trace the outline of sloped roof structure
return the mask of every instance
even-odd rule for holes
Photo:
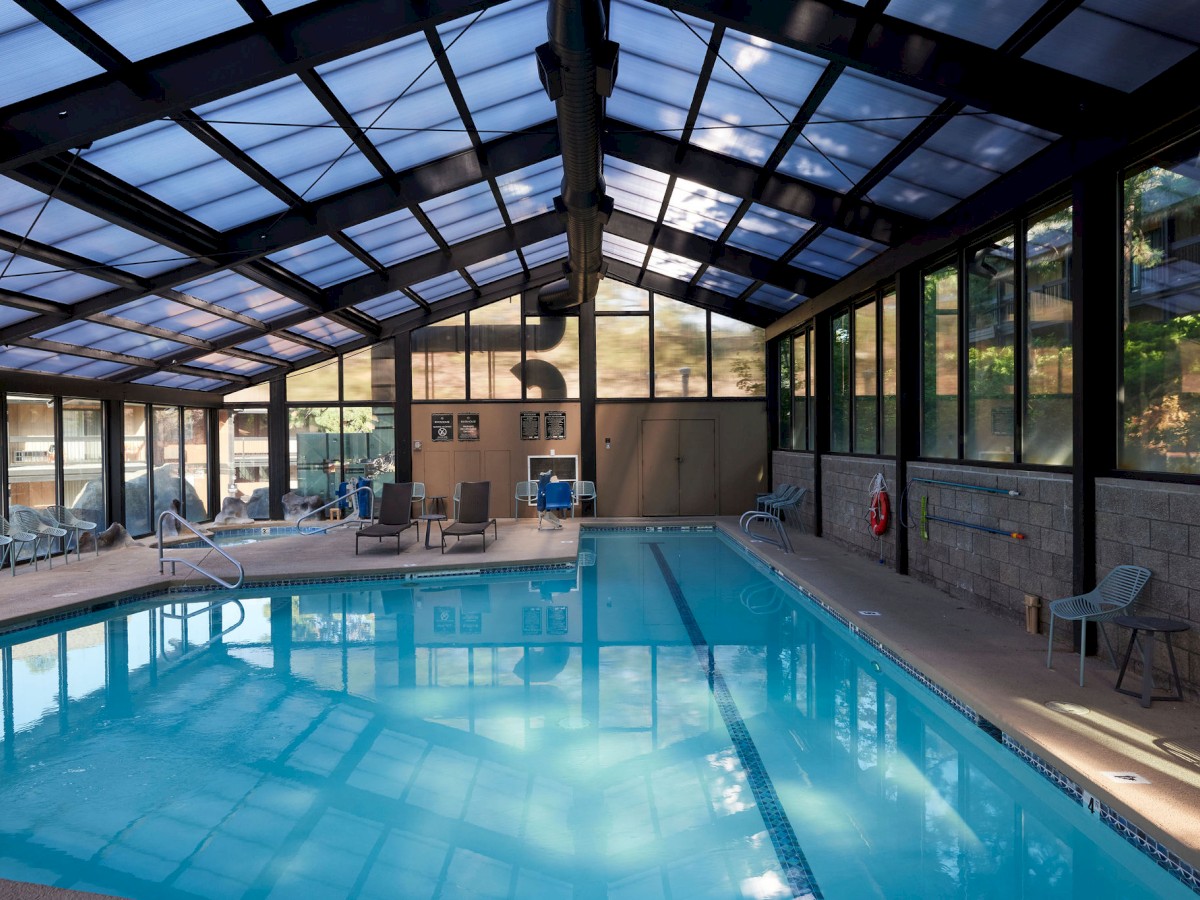
[[[0,0],[0,368],[223,393],[563,277],[571,230],[561,207],[565,124],[540,80],[536,49],[547,41],[547,4],[576,0],[509,0],[505,2],[350,0]],[[1178,91],[1200,74],[1200,3],[1157,0],[797,0],[591,1],[601,5],[607,39],[619,45],[614,88],[599,106],[602,182],[612,203],[601,241],[608,278],[639,284],[751,323],[767,325],[811,300],[880,277],[914,239],[982,223],[1184,113]]]

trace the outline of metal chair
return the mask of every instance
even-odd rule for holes
[[[788,498],[772,502],[767,505],[770,512],[782,520],[787,520],[786,512],[794,510],[797,514],[796,520],[799,525],[801,532],[803,532],[803,520],[798,515],[808,492],[808,488],[797,488]]]
[[[384,483],[382,487],[382,500],[378,522],[359,529],[355,535],[355,555],[359,554],[359,542],[362,537],[377,537],[380,543],[384,537],[396,537],[396,554],[400,553],[400,538],[403,532],[409,528],[416,528],[419,538],[419,523],[411,518],[412,499],[411,495],[412,483]]]
[[[1132,604],[1152,575],[1148,568],[1130,565],[1119,565],[1110,571],[1094,589],[1084,594],[1054,600],[1049,605],[1049,624],[1047,668],[1052,668],[1052,655],[1055,618],[1081,622],[1079,678],[1079,685],[1084,685],[1084,664],[1087,642],[1087,625],[1089,621],[1095,622],[1107,646],[1112,664],[1116,668],[1115,655],[1102,623],[1122,614],[1125,609]]]
[[[19,550],[19,544],[32,544],[35,550],[38,538],[37,534],[26,531],[0,516],[0,537],[6,541],[8,548],[8,556],[12,573],[15,578],[15,566]]]
[[[421,504],[421,511],[420,515],[426,515],[426,493],[425,484],[420,482],[414,482],[413,486],[412,501],[415,502],[419,500]]]
[[[453,510],[454,514],[453,518],[457,521],[459,517],[459,509],[462,487],[462,482],[458,482],[455,486],[453,494]]]
[[[64,528],[44,522],[35,510],[27,508],[12,510],[13,523],[18,529],[34,535],[33,548],[33,560],[36,572],[38,568],[38,548],[40,541],[44,538],[46,542],[46,559],[50,568],[52,568],[52,562],[53,542],[55,538],[66,538],[68,531]],[[65,541],[64,543],[64,563],[67,558]]]
[[[536,502],[538,491],[537,489],[538,485],[537,481],[524,480],[517,482],[514,497],[514,519],[519,519],[519,507],[521,502]]]
[[[578,503],[580,507],[580,514],[583,515],[585,502],[591,502],[593,509],[593,517],[598,515],[596,498],[597,494],[595,483],[592,481],[574,481],[572,490],[574,501]],[[572,516],[574,516],[574,508],[572,508]]]
[[[562,524],[554,514],[556,510],[562,510],[573,509],[571,486],[570,482],[554,482],[550,480],[552,474],[548,472],[539,475],[538,486],[537,506],[538,512],[538,529],[541,530],[543,520],[548,514],[552,528],[561,528]]]
[[[756,509],[769,512],[771,505],[784,501],[792,497],[796,492],[800,490],[798,486],[790,484],[783,484],[773,491],[766,493],[761,493],[756,495]]]
[[[74,511],[67,507],[59,505],[53,505],[46,508],[46,512],[55,519],[59,527],[66,529],[74,535],[77,553],[77,559],[81,559],[81,553],[80,540],[83,533],[89,532],[93,534],[94,549],[97,556],[99,548],[98,539],[100,528],[98,523],[85,520],[76,516]],[[64,557],[69,549],[69,545],[64,543]]]

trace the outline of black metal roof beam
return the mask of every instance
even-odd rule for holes
[[[64,343],[59,341],[33,338],[24,338],[14,344],[47,352],[87,358],[133,366],[154,369],[158,368],[158,363],[154,360],[123,353]]]
[[[214,349],[213,342],[189,335],[178,333],[168,329],[142,323],[126,318],[105,313],[97,313],[86,318],[90,321],[133,332],[144,334],[210,351]]]
[[[260,335],[272,329],[267,324],[245,315],[183,292],[171,289],[161,289],[155,292],[159,296],[216,316],[237,322],[256,332]],[[86,303],[81,303],[84,308],[83,315],[92,315],[86,309]],[[311,313],[305,312],[306,317],[311,319]]]
[[[648,132],[612,119],[604,140],[606,154],[668,174],[675,174],[720,191],[756,201],[773,208],[888,245],[897,244],[926,224],[921,220],[862,201],[850,202],[839,192],[776,173],[761,181],[762,173],[757,166],[693,146],[686,146],[671,138]]]
[[[340,57],[416,33],[428,25],[442,23],[489,5],[481,0],[432,0],[398,3],[393,0],[319,0],[135,63],[125,76],[163,86],[163,98],[151,100],[137,95],[122,78],[110,72],[0,109],[0,169],[53,154],[308,69]]]
[[[128,288],[145,290],[149,285],[149,281],[119,269],[67,251],[4,231],[0,231],[0,249],[62,269],[70,271],[80,271],[95,279]]]
[[[0,303],[9,306],[42,315],[58,321],[53,324],[61,324],[61,320],[71,318],[71,309],[69,305],[47,300],[18,292],[0,289]],[[46,323],[43,327],[52,327],[50,323]]]
[[[230,382],[240,387],[251,385],[251,379],[244,375],[237,373],[223,372],[202,367],[197,367],[180,364],[178,365],[168,365],[154,371],[168,371],[178,374],[216,379]]]
[[[607,228],[612,233],[640,243],[648,240],[652,232],[657,235],[659,249],[696,261],[710,261],[719,268],[791,291],[808,295],[826,290],[836,283],[835,279],[786,264],[786,260],[776,260],[733,247],[721,245],[716,241],[694,233],[655,223],[622,211],[615,211]]]
[[[1072,133],[1096,116],[1125,116],[1128,96],[1112,88],[886,15],[871,23],[867,41],[855,40],[860,23],[872,15],[858,6],[843,0],[792,0],[748,5],[742,0],[652,0],[673,10],[725,25],[796,50],[841,63],[952,100],[993,112],[1061,134]]]
[[[336,352],[335,348],[329,345],[293,331],[285,330],[277,330],[276,333],[281,337],[285,339],[309,348],[321,353],[332,353]]]
[[[386,267],[355,241],[340,231],[336,231],[330,234],[331,239],[353,256],[369,268],[378,273],[384,272]]]
[[[1082,4],[1082,0],[1046,0],[1042,7],[1026,20],[1022,27],[997,48],[997,52],[1016,57],[1022,56],[1055,28]]]
[[[635,267],[619,260],[609,260],[608,276],[623,281],[662,293],[690,304],[755,326],[766,327],[777,315],[772,311],[749,304],[741,304],[734,298],[708,289],[690,286],[688,282],[676,279],[650,271],[645,272],[640,281],[633,280],[637,273]]]

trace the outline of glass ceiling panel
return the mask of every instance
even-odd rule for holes
[[[556,157],[498,177],[496,180],[511,220],[517,222],[553,210],[553,201],[560,191],[563,174],[561,157]]]
[[[725,37],[704,98],[691,142],[712,151],[756,163],[764,163],[780,141],[786,128],[827,65],[823,61],[762,39],[731,31]]]
[[[930,188],[940,193],[960,199],[967,197],[995,179],[1000,173],[986,169],[960,158],[949,156],[922,147],[917,149],[894,169],[890,176],[922,188]]]
[[[488,183],[481,182],[419,204],[422,210],[426,213],[444,239],[451,244],[504,227],[504,223]]]
[[[923,147],[942,154],[968,160],[975,164],[1000,173],[1007,172],[1052,142],[1058,135],[1003,117],[968,108],[964,113],[956,116],[946,123],[924,143]]]
[[[753,283],[753,279],[713,267],[709,267],[697,281],[697,286],[734,297],[738,296],[743,292]]]
[[[655,249],[651,254],[647,269],[662,275],[684,281],[690,280],[702,263],[663,250]]]
[[[379,297],[365,303],[358,304],[356,308],[371,315],[377,319],[384,320],[403,312],[417,308],[417,304],[405,294],[397,291]]]
[[[290,327],[290,331],[328,345],[336,346],[353,340],[360,337],[359,333],[339,323],[324,317],[318,317]]]
[[[625,122],[678,137],[683,127],[703,63],[712,25],[689,16],[676,16],[666,9],[636,0],[617,0],[611,4],[610,23],[610,38],[620,44],[619,75],[613,95],[607,102],[607,115]]]
[[[607,156],[604,163],[604,174],[608,193],[612,198],[617,209],[648,219],[657,220],[669,179],[667,175],[652,169]]]
[[[439,33],[475,125],[484,140],[555,118],[555,108],[540,87],[534,48],[546,40],[546,4],[540,0],[515,0],[486,10],[480,18],[464,17],[440,28]]]
[[[39,261],[20,256],[10,262],[12,254],[0,251],[0,270],[5,273],[0,279],[0,289],[64,303],[72,303],[114,289],[112,285],[94,278],[54,267]]]
[[[887,249],[884,245],[834,229],[827,229],[812,240],[789,264],[795,266],[839,278],[857,268]]]
[[[283,203],[174,123],[157,121],[97,141],[84,156],[88,161],[212,227],[222,230],[283,210]]]
[[[344,229],[344,233],[355,241],[381,263],[389,266],[437,249],[437,244],[409,209],[402,209],[385,216]]]
[[[566,259],[568,252],[568,246],[566,234],[561,234],[524,247],[522,251],[527,264],[531,269],[549,262],[560,259]]]
[[[358,149],[297,76],[289,76],[200,107],[195,111],[293,191],[306,199],[316,199],[379,177],[379,172]]]
[[[871,189],[869,200],[883,206],[901,211],[918,218],[933,219],[959,202],[957,198],[929,188],[924,188],[894,176],[887,176]]]
[[[233,356],[218,352],[214,352],[196,359],[190,364],[203,368],[232,373],[250,375],[267,370],[272,367],[264,363]]]
[[[459,272],[455,271],[412,285],[411,289],[428,302],[432,302],[450,296],[468,291],[469,287]]]
[[[369,267],[327,235],[267,256],[293,273],[322,288],[371,271]]]
[[[603,236],[602,248],[604,255],[627,263],[639,269],[642,267],[648,249],[646,245],[612,234],[606,231]]]
[[[8,306],[0,302],[0,328],[35,317],[36,313]]]
[[[718,238],[741,202],[740,198],[679,177],[675,183],[664,219],[665,224],[712,239]]]
[[[70,323],[39,333],[36,337],[93,349],[121,353],[156,360],[186,349],[187,345],[157,337],[84,320]]]
[[[231,310],[265,322],[283,315],[305,309],[302,305],[238,274],[226,270],[179,287],[179,291]]]
[[[515,250],[505,254],[466,267],[473,280],[478,284],[486,284],[508,276],[523,273],[523,268]]]
[[[47,200],[47,195],[7,178],[0,178],[0,229],[83,256],[93,261],[133,271],[141,275],[151,275],[179,265],[180,254],[152,241],[57,199]]]
[[[6,2],[0,8],[0,58],[5,62],[0,68],[0,105],[7,105],[103,72],[103,68],[13,2]]]
[[[763,284],[747,299],[749,303],[783,312],[793,309],[807,298],[803,295],[793,293],[771,285]]]
[[[200,376],[165,372],[156,372],[141,378],[134,379],[134,383],[180,389],[206,391],[230,388],[230,383],[221,379],[209,378],[204,378]]]
[[[259,354],[275,357],[288,362],[306,357],[318,353],[315,349],[289,340],[284,336],[268,334],[242,344],[236,345],[238,349]]]
[[[53,374],[98,378],[107,376],[131,368],[123,363],[90,359],[71,355],[54,353],[18,346],[10,346],[0,350],[0,368],[19,370],[29,370]]]
[[[241,323],[161,297],[152,296],[109,310],[110,314],[144,324],[167,328],[175,332],[204,340],[212,340],[244,328]]]
[[[274,14],[286,11],[304,5],[312,0],[264,0],[266,7]]]
[[[346,57],[318,68],[328,85],[362,128],[369,128],[368,137],[394,169],[400,171],[469,148],[470,142],[424,36],[417,34]]]
[[[1003,0],[988,2],[977,0],[891,0],[886,9],[887,15],[993,48],[999,47],[1035,12],[1043,5],[1044,0]]]
[[[815,224],[810,221],[754,202],[742,218],[728,240],[729,245],[768,257],[778,259]]]
[[[185,4],[174,0],[64,0],[64,6],[75,13],[81,20],[128,58],[137,61],[175,47],[249,23],[251,19],[235,0],[189,0]]]
[[[1142,27],[1126,19],[1136,8],[1117,5],[1111,13],[1108,8],[1097,9],[1098,4],[1089,2],[1071,13],[1024,55],[1026,59],[1124,91],[1132,91],[1192,53],[1197,47],[1170,35],[1179,33],[1172,24],[1165,34]],[[1180,20],[1187,20],[1187,15],[1179,15]]]

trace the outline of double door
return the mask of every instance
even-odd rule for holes
[[[716,492],[717,478],[715,421],[711,419],[647,419],[641,421],[641,514],[645,516],[703,516],[718,514]]]

